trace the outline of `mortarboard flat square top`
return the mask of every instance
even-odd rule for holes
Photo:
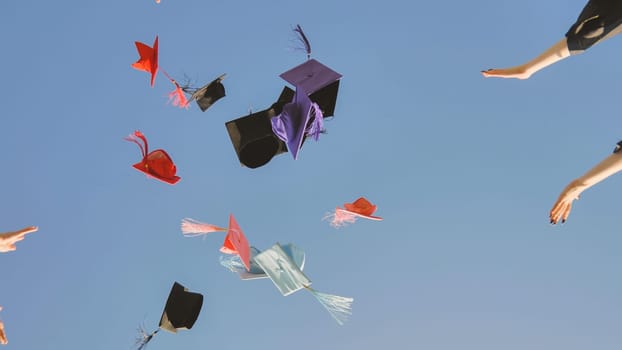
[[[230,214],[229,226],[225,240],[222,247],[220,251],[226,254],[234,254],[238,255],[243,263],[247,270],[250,270],[250,256],[251,256],[249,243],[243,233],[237,222],[232,214]]]
[[[285,296],[289,295],[303,288],[310,286],[311,282],[298,267],[295,263],[285,252],[278,243],[254,257],[254,260],[265,272],[282,294]]]
[[[225,73],[208,84],[196,90],[191,96],[188,102],[195,100],[200,109],[204,112],[214,103],[220,99],[225,96],[225,90],[224,85],[220,82],[225,78]]]
[[[314,59],[309,59],[304,63],[293,68],[281,74],[280,77],[298,88],[302,88],[307,94],[311,94],[319,90],[340,79],[342,75],[336,72]]]
[[[242,280],[248,280],[268,278],[263,269],[259,266],[255,260],[256,256],[262,252],[255,247],[251,246],[250,248],[251,252],[250,266],[250,270],[247,271],[245,267],[239,258],[240,257],[235,257],[224,259],[221,258],[221,264],[233,272],[236,272]],[[281,247],[283,250],[292,260],[301,271],[304,269],[305,261],[305,251],[290,243]]]
[[[178,329],[191,329],[197,319],[202,307],[203,299],[203,295],[199,293],[190,292],[183,286],[175,281],[168,298],[160,322],[159,327],[172,333],[176,333]]]

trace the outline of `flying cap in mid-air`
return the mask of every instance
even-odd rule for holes
[[[141,42],[136,41],[135,44],[138,51],[140,57],[136,62],[132,64],[132,67],[138,70],[147,72],[151,74],[150,84],[153,88],[158,69],[158,36],[156,36],[153,47],[149,47],[149,46]]]
[[[145,136],[139,131],[136,131],[124,139],[138,145],[141,151],[143,157],[141,161],[133,165],[133,167],[149,176],[172,185],[176,184],[181,178],[176,175],[176,167],[171,158],[166,151],[159,149],[149,152],[147,140]]]
[[[345,297],[323,293],[311,288],[311,282],[299,267],[277,242],[270,248],[256,255],[253,260],[262,268],[283,296],[287,296],[301,289],[305,289],[312,293],[315,298],[319,301],[335,320],[341,325],[346,321],[351,312],[351,306],[354,298]]]
[[[136,342],[138,350],[143,349],[161,329],[165,330],[172,333],[177,333],[178,330],[188,330],[192,328],[200,313],[203,302],[203,295],[195,292],[191,292],[178,282],[174,282],[170,292],[159,323],[159,328],[153,332],[147,333],[141,327],[139,336]]]
[[[382,218],[377,216],[373,216],[378,206],[372,204],[365,197],[361,197],[352,203],[345,203],[343,208],[337,207],[334,212],[326,215],[324,219],[331,219],[330,225],[334,227],[340,227],[355,222],[358,217],[381,222]]]
[[[232,214],[230,214],[229,221],[229,227],[225,229],[218,226],[202,222],[188,218],[183,219],[181,225],[182,234],[187,237],[193,237],[207,234],[213,232],[227,232],[223,245],[220,249],[221,253],[236,255],[239,257],[247,270],[251,270],[251,265],[250,261],[251,255],[251,249],[248,241],[240,227]]]

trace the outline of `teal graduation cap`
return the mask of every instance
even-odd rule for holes
[[[304,263],[304,254],[301,259],[301,255],[305,252],[293,245],[281,246],[278,242],[272,247],[261,252],[255,249],[256,253],[252,258],[252,264],[256,264],[259,269],[255,270],[255,275],[262,279],[264,273],[274,284],[283,296],[287,296],[300,290],[305,289],[310,292],[325,308],[336,321],[339,325],[343,325],[351,313],[351,306],[353,302],[353,298],[328,294],[320,292],[310,287],[312,282],[303,272]]]
[[[248,271],[241,260],[239,256],[221,256],[220,261],[221,265],[227,268],[231,271],[238,274],[242,280],[263,279],[268,277],[264,270],[253,260],[255,256],[261,253],[261,251],[252,245],[251,250],[250,268]],[[305,258],[305,254],[303,250],[290,243],[282,246],[281,247],[285,253],[294,263],[300,270],[304,270]]]

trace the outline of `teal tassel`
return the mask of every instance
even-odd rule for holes
[[[351,314],[351,307],[353,302],[353,298],[345,297],[323,293],[315,290],[309,287],[306,287],[314,296],[326,309],[337,322],[339,325],[343,325]]]

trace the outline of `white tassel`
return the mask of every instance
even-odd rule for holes
[[[210,224],[204,223],[190,218],[182,219],[181,226],[181,230],[185,237],[194,237],[207,234],[213,232],[227,231],[226,229]]]
[[[323,293],[315,290],[309,287],[306,287],[314,296],[326,309],[337,322],[340,325],[347,321],[348,317],[352,314],[351,307],[353,302],[353,298],[345,297]]]

